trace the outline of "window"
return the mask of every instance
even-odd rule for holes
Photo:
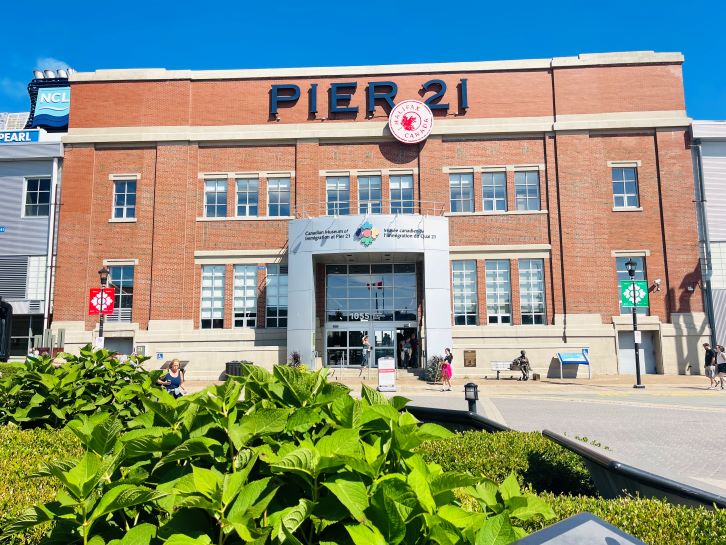
[[[524,211],[525,210],[540,210],[539,181],[539,171],[522,171],[520,172],[515,172],[515,196],[516,210]]]
[[[639,207],[639,203],[637,177],[636,167],[617,167],[612,169],[612,183],[613,189],[614,207],[619,208],[635,208]]]
[[[257,265],[234,265],[234,303],[233,307],[234,319],[234,327],[247,327],[254,328],[256,325],[257,309]]]
[[[236,213],[237,217],[254,216],[258,216],[258,189],[259,183],[258,179],[236,179],[237,208]]]
[[[127,322],[131,322],[132,314],[134,277],[134,265],[127,265],[115,266],[109,266],[108,286],[114,288],[114,309],[112,314],[107,317],[108,321]]]
[[[391,214],[409,214],[413,213],[413,175],[394,175],[390,177],[390,192]]]
[[[454,325],[477,325],[477,313],[478,315],[477,301],[476,261],[471,260],[467,261],[452,261],[453,288],[454,308]]]
[[[46,278],[46,256],[27,256],[27,272],[26,295],[27,299],[32,300],[39,300],[46,301],[47,295],[45,290]],[[3,270],[6,275],[11,271]]]
[[[288,286],[287,266],[275,265],[267,265],[266,292],[266,327],[270,328],[287,327]]]
[[[636,268],[634,278],[634,280],[647,280],[645,265],[645,258],[641,256],[640,257],[634,256],[632,257],[629,256],[625,257],[616,257],[616,265],[618,285],[618,300],[621,301],[620,292],[620,282],[625,280],[629,281],[631,280],[625,265],[631,258],[636,264]],[[628,314],[632,313],[632,307],[620,305],[620,314]],[[636,307],[636,312],[639,314],[648,315],[648,308],[644,307]]]
[[[227,179],[219,179],[217,180],[205,180],[205,217],[227,217]]]
[[[202,272],[201,299],[201,329],[209,329],[224,328],[224,302],[225,280],[225,265],[202,265]]]
[[[113,218],[136,218],[136,189],[137,183],[136,179],[130,179],[126,180],[114,180],[114,201]]]
[[[519,264],[520,298],[521,310],[521,323],[524,325],[545,323],[545,305],[544,282],[544,263],[542,259],[520,259]]]
[[[24,213],[25,217],[48,217],[50,210],[50,190],[51,180],[48,178],[30,178],[26,180],[26,187]]]
[[[473,181],[473,174],[469,173],[463,173],[461,174],[450,174],[450,200],[451,212],[473,212],[474,208]]]
[[[327,203],[327,214],[336,216],[349,214],[349,204],[350,200],[349,183],[349,177],[339,176],[341,177],[327,177],[326,181]]]
[[[508,260],[486,260],[486,283],[488,324],[511,324],[511,298],[510,275],[510,265]]]
[[[381,176],[359,176],[358,180],[359,192],[359,213],[362,214],[368,213],[370,208],[370,213],[377,214],[381,214],[381,201],[382,197],[381,184]]]
[[[483,207],[484,211],[507,211],[506,181],[506,172],[502,171],[500,172],[484,172],[482,176],[483,198]]]
[[[290,178],[272,178],[268,180],[268,216],[282,217],[286,217],[290,216]]]

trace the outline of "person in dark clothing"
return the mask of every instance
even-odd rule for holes
[[[168,371],[166,375],[158,380],[158,384],[162,385],[166,390],[176,398],[177,398],[184,394],[186,391],[184,387],[184,373],[180,366],[180,361],[177,359],[173,359],[171,363]]]
[[[705,373],[710,381],[710,385],[708,389],[715,389],[717,384],[715,380],[716,370],[716,364],[717,352],[711,347],[709,343],[704,343],[703,347],[705,351],[704,363]]]

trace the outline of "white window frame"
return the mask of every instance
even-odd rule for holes
[[[499,170],[486,170],[482,172],[482,204],[484,212],[505,212],[508,210],[507,193],[507,174],[505,169]],[[487,198],[485,188],[490,186],[494,194],[494,198]],[[496,178],[500,176],[503,178],[503,186],[499,186],[494,183]],[[497,189],[503,189],[503,196],[497,196]],[[488,177],[492,176],[490,185],[486,183]],[[487,208],[487,203],[491,204],[492,208]]]
[[[228,201],[229,181],[227,178],[217,177],[204,178],[204,190],[203,195],[204,217],[209,218],[219,218],[228,217],[229,213],[228,206]],[[224,185],[224,215],[218,215],[216,211],[217,207],[221,206],[218,201],[218,197],[222,192],[218,190],[218,184],[221,183]],[[207,196],[211,193],[215,194],[215,202],[212,206],[207,204]],[[207,187],[207,184],[214,181],[215,185],[215,189],[212,193]],[[208,207],[214,207],[215,211],[215,215],[209,215]]]
[[[512,325],[512,298],[511,275],[511,265],[508,259],[494,259],[485,261],[485,272],[487,315],[487,325]],[[490,270],[490,264],[495,266],[491,271],[496,273],[496,278],[490,282],[489,276]],[[497,312],[490,313],[490,306],[496,306]],[[501,264],[506,264],[506,268],[499,268]],[[508,312],[502,312],[507,306],[509,307]],[[502,277],[506,272],[506,278]],[[504,285],[504,289],[499,288]]]
[[[125,263],[123,264],[113,264],[108,266],[109,271],[108,282],[108,286],[114,288],[114,309],[112,314],[106,317],[109,322],[132,322],[133,306],[133,291],[135,280],[136,267],[132,264]],[[113,285],[112,277],[115,269],[121,269],[124,268],[131,268],[131,288],[132,292],[130,294],[122,292],[121,289],[129,287],[126,283],[120,286]],[[130,300],[130,306],[122,306],[122,301]],[[124,275],[122,275],[122,281],[125,280]]]
[[[458,173],[449,173],[450,212],[454,213],[473,213],[475,208],[474,199],[474,172],[462,172]],[[465,184],[468,184],[468,188],[471,196],[468,198],[463,197],[465,189]],[[459,203],[461,209],[455,210],[455,203]],[[454,190],[458,190],[458,198],[454,197]]]
[[[405,173],[407,174],[392,174],[389,178],[389,188],[390,206],[391,214],[414,214],[415,200],[413,193],[414,186],[413,179],[413,174]],[[403,200],[403,191],[406,189],[411,189],[411,201]],[[403,187],[404,180],[407,184],[410,180],[410,187]],[[394,212],[394,202],[397,203],[398,210]],[[394,191],[398,192],[394,199]]]
[[[237,177],[234,179],[235,185],[235,217],[257,217],[259,214],[259,177]],[[247,183],[247,189],[243,191],[240,191],[240,183]],[[253,193],[256,197],[254,204],[250,204],[250,197]],[[240,196],[245,195],[246,203],[240,203]],[[255,186],[254,192],[250,190],[249,186],[253,182]],[[240,207],[246,212],[240,215]],[[253,206],[255,214],[250,212]]]
[[[520,318],[523,325],[545,325],[547,317],[546,314],[546,296],[544,259],[519,259]],[[525,323],[524,316],[526,315],[531,317],[531,323]],[[542,309],[537,311],[531,310],[525,312],[525,308],[533,309],[538,307]],[[537,271],[541,273],[541,280],[537,280],[536,275]],[[541,301],[536,300],[538,294],[541,294]],[[537,265],[532,269],[533,264]]]
[[[623,209],[636,210],[640,208],[639,185],[639,180],[638,165],[634,163],[623,163],[619,164],[615,163],[610,163],[611,173],[611,185],[613,192],[613,207],[617,210]],[[634,173],[634,181],[626,180],[625,173],[626,169],[631,169]],[[635,184],[635,193],[627,193],[626,184],[630,182]],[[623,176],[618,180],[614,179],[616,170],[622,170]],[[622,187],[623,193],[615,193],[615,183]],[[628,204],[628,197],[635,197],[636,205]],[[616,204],[616,197],[620,197],[624,200],[622,205]]]
[[[224,329],[225,325],[225,306],[224,301],[225,295],[226,269],[225,265],[202,265],[201,270],[200,309],[200,329]],[[212,301],[208,308],[209,317],[205,319],[205,300]],[[221,327],[215,327],[214,320],[221,320]],[[211,286],[205,286],[205,280],[211,280]],[[205,289],[211,289],[211,293],[205,297]],[[204,320],[209,320],[209,327],[204,327]],[[221,276],[221,288],[215,285],[219,280]],[[221,318],[214,315],[221,313]],[[214,292],[221,289],[219,293]],[[221,305],[217,303],[221,301]]]
[[[326,215],[331,216],[337,216],[350,215],[350,176],[326,176]],[[348,193],[348,200],[341,200],[341,194]],[[334,196],[334,200],[330,199]]]
[[[520,211],[539,211],[541,208],[541,194],[540,189],[541,179],[540,170],[530,169],[524,170],[514,170],[515,206],[515,210]],[[518,196],[517,188],[523,185],[526,192],[523,197]],[[518,184],[517,179],[524,175],[524,184]],[[530,182],[530,176],[536,176],[536,184]],[[537,190],[533,196],[530,191],[533,187]],[[536,200],[536,205],[534,208],[530,203]],[[524,202],[525,206],[521,208],[520,203]]]
[[[52,193],[53,189],[52,184],[52,177],[43,175],[38,176],[25,176],[23,179],[23,190],[21,212],[21,217],[26,218],[50,218],[50,209],[52,205]],[[28,188],[28,180],[49,180],[49,192],[48,215],[27,215],[26,213]],[[32,204],[29,206],[37,206]]]
[[[455,260],[451,262],[452,274],[452,282],[454,326],[467,326],[478,325],[478,289],[476,260]],[[457,318],[463,317],[464,324],[457,323]],[[468,312],[473,304],[474,312]],[[458,298],[461,302],[456,302]],[[470,277],[473,272],[473,278]]]
[[[287,265],[272,264],[268,264],[266,274],[265,313],[265,328],[282,328],[287,327],[288,319],[288,289],[289,283]],[[273,278],[277,278],[277,293],[273,296],[270,289]],[[271,308],[275,308],[275,315],[273,316],[268,313]],[[281,308],[285,310],[284,317],[280,312]],[[284,298],[285,304],[280,304]],[[271,305],[274,299],[275,304]],[[284,286],[284,295],[282,292]],[[283,282],[282,278],[286,279]],[[269,324],[274,323],[274,325]]]
[[[267,216],[283,218],[290,217],[291,211],[291,194],[292,178],[289,176],[276,176],[267,178]],[[279,196],[287,193],[287,203],[281,203]],[[284,205],[288,207],[288,214],[286,215],[279,213]],[[273,203],[270,197],[273,194],[279,195],[277,202]],[[271,212],[271,206],[276,206],[278,213],[273,215]],[[286,190],[280,190],[281,184],[286,186]],[[271,192],[271,186],[275,183],[275,187]]]
[[[257,303],[258,299],[257,294],[257,265],[248,265],[236,264],[233,268],[233,328],[255,328],[257,324]]]
[[[138,191],[138,177],[134,176],[114,176],[111,180],[113,187],[113,194],[111,218],[115,220],[136,219],[137,217],[138,197],[137,199]],[[132,207],[126,203],[122,206],[117,206],[116,201],[116,196],[121,194],[117,192],[117,183],[127,183],[130,182],[135,182],[135,189],[133,193],[134,197],[134,203],[133,207],[134,211],[133,215],[128,215],[128,209]],[[122,215],[118,216],[116,214],[116,209],[121,207]],[[125,196],[131,195],[131,193],[124,193]]]
[[[358,198],[359,214],[368,214],[368,206],[370,203],[370,214],[379,214],[383,212],[382,176],[378,174],[372,175],[358,175]],[[377,181],[377,189],[379,193],[379,197],[377,200],[370,198],[371,192],[376,189],[371,187],[373,181]],[[365,183],[367,185],[366,189],[369,199],[363,199],[361,191]]]

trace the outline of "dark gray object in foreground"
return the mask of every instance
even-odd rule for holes
[[[627,534],[591,513],[584,512],[561,521],[517,541],[514,545],[646,545],[645,543]]]

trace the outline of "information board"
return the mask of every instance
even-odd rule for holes
[[[396,371],[395,360],[392,358],[380,358],[378,361],[378,390],[382,392],[392,392],[396,391]]]

